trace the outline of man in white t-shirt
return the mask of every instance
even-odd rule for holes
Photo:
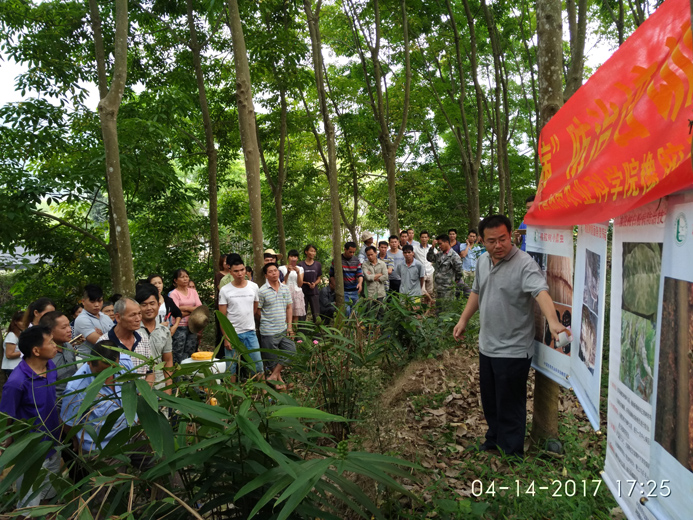
[[[245,279],[246,270],[242,259],[238,257],[232,261],[231,270],[232,282],[223,286],[219,293],[219,311],[229,319],[240,341],[245,347],[254,364],[254,372],[262,375],[264,371],[259,342],[255,330],[255,314],[259,298],[258,294],[259,290],[258,285]],[[235,345],[224,331],[225,357],[234,359],[231,368],[232,377],[235,381],[236,363],[235,359],[241,354],[236,352],[237,342]],[[224,328],[222,324],[222,332]]]

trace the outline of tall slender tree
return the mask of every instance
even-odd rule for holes
[[[542,128],[556,114],[563,104],[562,71],[562,13],[560,0],[537,0],[537,31],[538,41],[537,50],[539,95],[541,122]],[[558,438],[558,405],[559,385],[555,382],[540,372],[536,372],[535,379],[534,404],[534,419],[532,425],[531,438],[535,443]]]
[[[190,37],[188,45],[192,53],[193,63],[199,98],[200,109],[202,115],[205,138],[205,150],[207,157],[209,208],[210,242],[213,266],[221,255],[219,233],[218,212],[217,166],[218,164],[213,125],[208,104],[204,73],[202,67],[202,55],[203,43],[199,41],[193,6],[193,0],[186,0],[187,16],[187,21]]]
[[[330,190],[330,194],[332,225],[332,245],[333,261],[336,285],[336,304],[341,307],[344,303],[344,286],[342,264],[342,243],[339,208],[340,204],[337,171],[336,148],[335,129],[328,108],[327,95],[323,73],[324,69],[322,51],[322,40],[320,32],[320,12],[323,0],[318,0],[314,9],[311,0],[304,0],[303,3],[310,34],[315,82],[321,115],[323,120],[327,153],[325,164]]]
[[[109,88],[106,72],[106,57],[102,33],[101,18],[96,0],[89,0],[92,28],[94,35],[95,52],[97,65],[100,100],[98,107],[104,144],[109,204],[109,232],[111,236],[110,251],[112,260],[111,265],[114,291],[129,295],[135,294],[135,278],[128,220],[122,181],[118,140],[117,117],[123,96],[127,74],[128,12],[127,0],[115,0],[115,16],[116,24],[115,31],[113,77]]]
[[[253,250],[254,265],[256,281],[260,286],[264,283],[264,276],[262,272],[263,260],[263,242],[259,148],[257,139],[256,118],[253,101],[251,80],[244,35],[237,0],[227,0],[228,10],[228,24],[232,37],[234,60],[236,75],[236,94],[240,133],[246,171]]]
[[[391,117],[386,73],[381,56],[382,32],[380,4],[379,0],[373,0],[374,17],[372,34],[366,28],[364,23],[351,0],[346,0],[344,4],[346,13],[351,23],[354,40],[362,65],[365,82],[371,108],[380,130],[378,136],[388,181],[388,221],[391,234],[399,235],[399,225],[397,211],[396,184],[397,170],[396,158],[398,150],[406,131],[411,87],[411,75],[409,28],[406,5],[406,0],[401,0],[402,29],[405,83],[400,125],[393,139],[391,128]],[[368,46],[369,56],[367,59],[363,46],[364,42]]]

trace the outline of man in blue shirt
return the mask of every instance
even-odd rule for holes
[[[527,226],[523,220],[518,229],[513,232],[513,240],[515,245],[522,251],[526,251],[526,232]],[[526,211],[529,211],[535,199],[535,195],[530,195],[526,200]],[[523,232],[520,230],[526,230]]]
[[[34,426],[31,431],[44,433],[43,441],[56,444],[60,431],[60,422],[56,405],[56,392],[57,370],[52,360],[58,351],[52,339],[50,329],[37,325],[22,332],[19,337],[17,346],[24,356],[22,361],[13,371],[3,388],[0,404],[0,412],[7,415],[13,420],[33,421]],[[42,466],[49,471],[36,494],[33,488],[24,496],[19,498],[18,508],[38,506],[42,500],[54,497],[56,492],[50,484],[48,475],[52,473],[57,474],[60,468],[60,454],[51,448]],[[17,489],[22,489],[23,475],[16,480]],[[4,448],[10,446],[14,439],[11,437],[2,444]]]
[[[131,371],[133,367],[131,359],[127,354],[121,354],[112,348],[116,345],[107,339],[96,343],[92,349],[93,355],[102,358],[87,362],[77,371],[73,379],[67,385],[61,413],[61,417],[66,426],[72,427],[78,424],[90,424],[98,436],[109,414],[122,408],[121,384],[114,382],[120,373],[109,376],[105,381],[93,405],[89,407],[83,416],[78,416],[78,412],[84,400],[86,390],[95,379],[97,375],[115,364],[119,364],[123,367],[123,371]],[[73,439],[78,445],[74,448],[88,454],[94,449],[103,449],[117,433],[127,427],[125,416],[121,415],[98,445],[87,429],[83,428]]]
[[[475,229],[469,230],[466,242],[461,245],[460,250],[460,256],[462,260],[463,276],[465,284],[469,286],[473,283],[477,260],[478,256],[480,256],[480,249],[477,245],[477,234]]]

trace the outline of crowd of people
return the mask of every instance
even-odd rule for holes
[[[208,317],[186,269],[178,269],[172,277],[173,288],[165,292],[163,277],[155,273],[139,283],[134,298],[116,296],[105,303],[102,289],[94,284],[85,285],[81,302],[66,315],[48,298],[39,298],[24,312],[13,315],[4,343],[2,367],[7,377],[0,402],[0,411],[10,419],[32,420],[47,442],[60,443],[61,433],[76,425],[92,425],[73,438],[74,449],[82,453],[104,448],[115,434],[127,426],[123,418],[116,422],[108,435],[95,438],[109,413],[123,406],[116,372],[104,380],[101,399],[79,416],[89,384],[105,369],[119,364],[123,370],[135,372],[155,387],[170,392],[173,367],[191,357],[198,348],[198,336]],[[510,454],[522,454],[526,417],[526,388],[533,343],[533,301],[537,301],[555,338],[564,328],[557,322],[543,273],[529,255],[515,247],[517,239],[506,216],[496,215],[483,220],[478,231],[469,229],[465,242],[459,243],[455,228],[436,236],[431,245],[428,231],[420,231],[417,241],[411,228],[377,243],[372,232],[362,232],[360,251],[354,242],[346,242],[341,258],[346,313],[360,297],[382,302],[391,293],[405,294],[416,302],[426,299],[431,303],[467,295],[467,303],[453,334],[459,340],[473,314],[480,310],[481,400],[489,427],[483,449],[501,449]],[[262,379],[282,390],[287,387],[282,375],[297,349],[293,339],[295,327],[311,313],[313,320],[332,320],[335,312],[335,262],[328,267],[329,283],[320,289],[323,273],[315,245],[306,245],[302,261],[297,250],[290,250],[283,266],[281,255],[268,248],[262,270],[266,281],[261,288],[253,280],[253,272],[235,252],[222,257],[215,280],[216,305],[233,326],[235,335],[219,328],[217,332],[231,378],[235,378],[240,344],[250,357],[249,376]],[[37,504],[51,492],[47,482],[33,499],[20,498],[20,507]],[[43,466],[53,473],[60,466],[56,450],[50,451]],[[1,446],[6,449],[13,441],[9,437]],[[112,307],[113,317],[104,312],[105,307]]]

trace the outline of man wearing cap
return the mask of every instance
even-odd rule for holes
[[[282,259],[283,255],[279,253],[277,253],[272,249],[267,249],[264,253],[264,264],[273,263],[279,267],[279,263],[278,260]],[[279,280],[282,284],[284,281],[284,275],[280,270],[279,275]]]
[[[367,260],[366,248],[373,245],[374,240],[374,236],[370,231],[365,231],[361,233],[361,240],[363,244],[359,251],[358,258],[361,264],[365,264]]]

